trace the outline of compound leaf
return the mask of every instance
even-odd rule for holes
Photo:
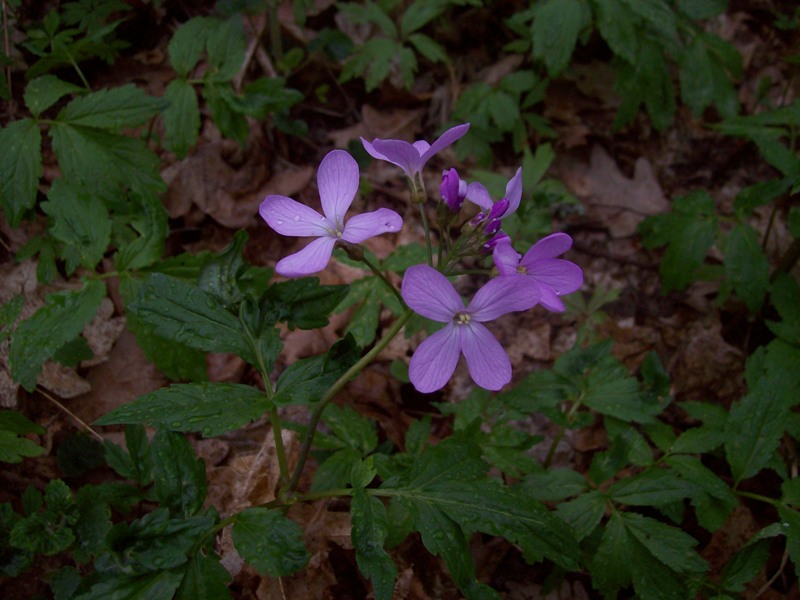
[[[283,516],[281,512],[264,508],[248,508],[237,514],[232,530],[232,536],[235,547],[241,556],[260,573],[276,577],[292,574],[306,565],[311,558],[302,540],[302,530],[298,524]]]
[[[35,205],[39,180],[42,174],[41,135],[38,123],[30,119],[22,119],[10,123],[4,128],[0,129],[0,188],[0,202],[11,227],[17,227],[21,221],[23,213]]]

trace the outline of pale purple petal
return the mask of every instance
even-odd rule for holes
[[[303,237],[329,235],[333,225],[319,213],[307,206],[287,197],[278,195],[270,195],[260,204],[259,213],[271,228],[281,235]]]
[[[453,143],[465,135],[470,127],[469,122],[449,129],[442,134],[421,156],[423,166],[433,155],[434,155]]]
[[[332,237],[320,237],[310,243],[303,249],[296,253],[289,255],[278,262],[275,269],[278,274],[288,277],[299,277],[317,273],[325,268],[331,255],[336,239]]]
[[[513,275],[518,273],[517,269],[521,257],[513,248],[510,242],[510,238],[506,238],[494,246],[493,253],[493,259],[495,266],[501,275]]]
[[[509,208],[504,214],[505,218],[518,209],[522,195],[522,169],[519,167],[515,174],[509,181],[506,187],[505,199],[509,200]]]
[[[360,138],[362,143],[368,154],[369,154],[374,158],[381,160],[388,160],[387,157],[374,148],[373,144],[362,137]]]
[[[539,304],[551,312],[564,312],[565,308],[563,302],[553,290],[553,289],[546,286],[541,286],[540,291],[540,297]]]
[[[499,390],[511,380],[512,370],[509,358],[504,349],[487,328],[479,323],[474,322],[463,326],[457,326],[461,331],[461,350],[465,356],[470,374],[475,383],[483,388],[491,390]]]
[[[553,258],[560,255],[569,250],[572,245],[572,238],[568,235],[564,233],[555,233],[541,239],[532,246],[526,253],[522,260],[523,265],[530,264],[537,260],[545,258]]]
[[[481,184],[477,182],[472,182],[467,187],[466,199],[472,202],[487,211],[491,209],[493,205],[493,202],[487,189]]]
[[[359,186],[359,170],[356,161],[346,152],[342,150],[333,150],[324,157],[318,169],[317,179],[323,214],[339,228],[342,224],[346,213],[352,203]]]
[[[539,293],[538,286],[527,277],[516,275],[502,275],[492,279],[479,289],[467,307],[466,311],[474,320],[482,322],[490,321],[510,312],[526,310],[533,307],[539,301]]]
[[[417,390],[423,393],[429,393],[440,389],[448,382],[454,371],[461,353],[460,327],[451,323],[422,342],[413,355],[409,364],[409,379]]]
[[[359,243],[371,237],[389,232],[396,232],[401,229],[403,222],[402,217],[394,211],[386,208],[382,208],[375,211],[356,215],[351,218],[346,222],[344,230],[341,236],[343,240],[353,243]]]
[[[423,140],[418,140],[411,145],[416,149],[420,156],[421,156],[430,148],[430,144]]]
[[[579,289],[583,282],[583,274],[582,269],[572,262],[561,259],[542,259],[525,265],[527,277],[535,279],[542,286],[550,287],[558,295],[569,294]]]
[[[415,174],[421,171],[422,164],[419,153],[413,145],[407,142],[399,140],[387,140],[375,139],[372,143],[373,149],[383,156],[385,160],[401,168],[409,178],[413,178]]]
[[[408,306],[417,313],[430,319],[441,322],[449,322],[460,311],[464,310],[463,302],[453,286],[445,276],[428,265],[421,264],[413,266],[407,269],[404,276],[401,289],[401,295]]]

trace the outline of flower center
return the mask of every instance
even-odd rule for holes
[[[463,312],[458,312],[454,317],[454,322],[458,325],[465,325],[469,323],[472,317],[467,313]]]
[[[527,270],[525,266],[521,265],[520,264],[517,268],[517,273],[524,275],[527,274]]]

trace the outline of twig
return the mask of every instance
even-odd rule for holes
[[[40,386],[37,386],[37,391],[60,409],[67,414],[89,433],[102,443],[106,440],[89,425],[65,406],[49,394],[45,389]]]

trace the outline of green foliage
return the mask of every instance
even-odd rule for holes
[[[0,415],[0,461],[8,463],[20,463],[26,457],[35,457],[44,453],[44,449],[33,441],[23,436],[30,433],[41,434],[46,433],[44,428],[30,421],[19,412],[10,410],[1,410]]]
[[[237,514],[232,530],[233,542],[238,552],[261,573],[275,577],[279,577],[292,574],[308,563],[310,556],[302,541],[302,530],[298,525],[284,516],[279,511],[262,508],[249,508]]]

